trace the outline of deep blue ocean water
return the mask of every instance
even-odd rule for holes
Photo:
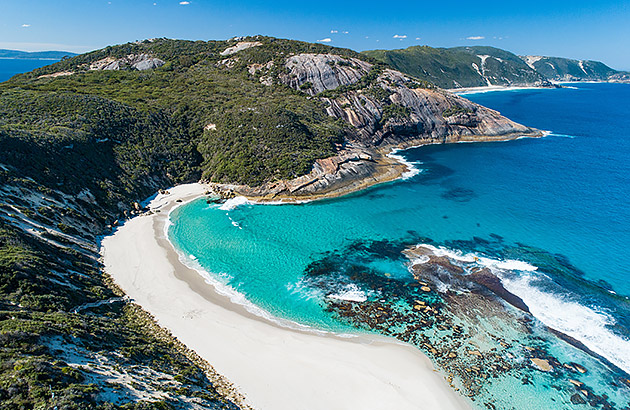
[[[6,81],[16,74],[25,73],[44,66],[52,64],[59,60],[22,59],[0,59],[0,82]]]
[[[331,300],[398,303],[385,289],[350,281],[338,270],[323,290],[321,276],[312,276],[313,267],[334,260],[382,275],[390,280],[411,281],[407,260],[398,254],[366,252],[366,243],[430,244],[448,255],[461,258],[473,254],[476,261],[491,267],[507,289],[523,299],[535,318],[533,330],[512,329],[507,321],[497,335],[496,324],[467,325],[491,336],[474,339],[477,346],[499,336],[530,343],[544,339],[545,353],[558,359],[558,363],[587,362],[590,370],[582,380],[621,408],[627,403],[630,391],[618,382],[630,368],[630,275],[626,249],[630,239],[630,103],[630,84],[574,84],[562,89],[520,90],[466,95],[469,99],[495,109],[517,122],[553,132],[548,137],[507,142],[425,146],[401,153],[422,172],[410,179],[387,184],[343,198],[296,205],[264,205],[246,204],[236,207],[209,205],[203,198],[174,210],[168,235],[187,261],[204,270],[210,279],[218,281],[259,307],[276,316],[321,329],[347,332],[353,326],[330,311]],[[558,382],[564,375],[543,373],[517,357],[512,359],[520,371],[485,384],[477,403],[492,403],[498,408],[582,408],[572,384]],[[594,355],[590,356],[549,334],[545,324],[583,343]],[[529,351],[505,352],[511,358]],[[330,281],[338,280],[338,288],[331,287]],[[426,337],[437,337],[437,330]]]

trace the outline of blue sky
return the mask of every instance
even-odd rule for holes
[[[560,1],[452,1],[448,0],[418,1],[297,1],[129,0],[0,0],[0,48],[27,50],[61,49],[68,51],[81,52],[115,44],[155,37],[164,37],[201,40],[224,39],[239,35],[261,34],[307,41],[323,41],[331,45],[362,50],[380,48],[404,48],[414,44],[444,47],[463,45],[492,45],[520,54],[535,54],[601,60],[614,68],[630,70],[630,0]]]

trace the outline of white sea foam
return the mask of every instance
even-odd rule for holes
[[[515,92],[520,91],[543,90],[553,90],[556,88],[537,87],[533,86],[529,87],[519,87],[497,86],[485,86],[481,87],[474,87],[458,89],[449,89],[448,91],[461,96],[489,93],[490,92]]]
[[[457,260],[462,262],[471,263],[475,262],[476,255],[471,253],[465,254],[458,250],[453,250],[443,247],[437,247],[427,244],[422,244],[418,247],[423,247],[431,250],[433,254],[439,257],[441,256],[445,256],[451,259]]]
[[[234,209],[239,206],[252,203],[245,197],[243,196],[239,196],[229,199],[219,207],[219,209],[228,211]]]
[[[350,284],[345,286],[342,290],[334,294],[328,295],[328,298],[347,301],[360,302],[364,302],[368,299],[367,294],[354,284]]]
[[[501,260],[493,259],[489,258],[479,257],[477,261],[480,264],[489,268],[495,268],[505,270],[530,271],[535,271],[539,268],[535,266],[523,261],[515,260]]]
[[[424,255],[421,256],[413,259],[412,258],[411,263],[412,265],[421,264],[423,264],[429,261],[431,257]]]
[[[471,253],[467,253],[442,247],[435,247],[431,245],[423,244],[418,246],[428,248],[437,256],[445,256],[458,261],[469,263],[474,263],[487,267],[499,277],[504,287],[510,292],[521,298],[529,308],[531,313],[545,325],[564,333],[578,340],[594,352],[606,358],[612,363],[630,373],[630,340],[614,333],[609,327],[615,324],[615,319],[605,312],[581,304],[572,299],[571,296],[543,291],[534,283],[545,274],[537,272],[537,267],[526,262],[515,260],[501,260],[488,258]],[[505,275],[506,271],[520,272],[516,275]]]
[[[288,200],[266,201],[256,201],[250,200],[243,196],[238,196],[233,198],[229,199],[218,207],[218,209],[229,211],[243,205],[276,205],[299,204],[304,204],[313,201],[309,199],[305,200]]]
[[[235,227],[240,228],[238,229],[243,229],[238,222],[234,221],[229,215],[229,213],[226,213],[226,215],[231,222],[231,224]]]
[[[494,268],[506,270],[535,271],[539,268],[526,262],[517,260],[502,260],[489,258],[478,255],[474,253],[464,253],[458,250],[453,250],[443,247],[437,247],[426,244],[422,244],[418,245],[429,249],[437,256],[444,256],[451,259],[467,263],[475,263],[490,268]]]
[[[407,160],[403,155],[399,155],[398,153],[400,150],[396,149],[387,155],[390,159],[391,158],[395,159],[403,164],[408,170],[402,174],[401,177],[404,180],[409,179],[417,175],[423,171],[416,166],[422,164],[419,162],[412,162]]]
[[[615,324],[615,320],[605,312],[581,304],[571,299],[569,295],[554,294],[542,290],[535,285],[535,274],[530,273],[516,277],[501,279],[505,288],[521,298],[528,306],[532,314],[545,325],[562,332],[580,341],[590,349],[606,358],[612,363],[630,373],[630,340],[614,333],[608,327]]]
[[[572,139],[576,138],[575,136],[563,134],[554,133],[550,133],[549,136],[564,138],[568,138]]]

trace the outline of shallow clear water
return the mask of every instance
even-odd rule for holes
[[[499,370],[492,380],[479,377],[482,388],[475,390],[478,404],[491,403],[498,408],[582,408],[575,394],[589,400],[588,394],[575,390],[565,379],[579,379],[600,395],[605,394],[618,409],[627,404],[630,391],[623,386],[623,370],[630,371],[630,272],[625,256],[630,237],[630,162],[630,104],[630,85],[580,84],[567,89],[511,91],[469,95],[469,99],[498,110],[519,122],[555,133],[547,137],[507,142],[429,146],[403,152],[423,172],[409,180],[388,184],[340,199],[297,205],[242,205],[228,211],[199,199],[172,212],[169,237],[184,255],[270,313],[321,329],[347,331],[355,326],[407,338],[404,327],[417,318],[409,314],[413,295],[403,287],[415,281],[401,249],[424,242],[446,250],[450,257],[472,253],[478,257],[463,267],[468,274],[479,267],[489,267],[508,290],[523,299],[536,319],[532,321],[513,309],[495,315],[496,301],[484,299],[488,306],[481,319],[460,296],[467,293],[432,278],[440,291],[430,302],[440,306],[445,320],[463,324],[465,341],[451,348],[462,349],[470,341],[485,352],[500,349],[510,371]],[[446,372],[455,372],[455,383],[467,380],[466,372],[458,379],[457,366],[468,362],[460,355],[447,362],[425,345],[441,340],[437,322],[417,332],[412,340]],[[376,323],[370,310],[360,310],[363,323],[344,314],[337,301],[360,307],[379,302],[396,312],[398,322],[388,318],[389,331]],[[537,346],[536,355],[557,359],[558,367],[549,374],[531,366],[527,346]],[[581,342],[592,352],[591,356],[552,335],[544,324]],[[563,372],[563,364],[576,362],[590,369],[587,373]],[[496,343],[500,337],[512,341],[509,348]],[[499,264],[502,260],[527,262],[530,266],[513,262]]]

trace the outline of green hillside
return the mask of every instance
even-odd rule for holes
[[[630,81],[630,74],[612,69],[601,62],[586,60],[577,60],[555,57],[527,56],[518,56],[510,52],[492,47],[478,46],[470,47],[434,48],[427,46],[413,46],[405,49],[393,50],[374,50],[361,52],[365,55],[387,64],[392,67],[405,73],[430,82],[447,89],[495,85],[504,86],[552,86],[551,82],[572,81],[602,81],[625,82]]]
[[[493,85],[517,85],[534,84],[545,85],[546,81],[544,77],[532,69],[515,54],[499,49],[491,47],[474,47],[434,48],[427,46],[414,46],[399,50],[382,50],[364,51],[362,54],[383,62],[398,70],[423,80],[431,82],[443,88],[475,87]]]
[[[161,186],[204,178],[218,182],[235,182],[255,185],[275,179],[290,178],[308,172],[314,160],[332,155],[343,134],[343,125],[325,113],[323,104],[283,85],[264,85],[248,73],[247,65],[283,58],[283,54],[298,51],[331,51],[330,47],[284,40],[264,39],[265,46],[242,51],[229,67],[220,62],[227,59],[219,53],[231,44],[227,42],[197,42],[161,40],[111,47],[63,61],[17,77],[0,85],[0,147],[7,153],[5,162],[24,170],[26,175],[52,183],[62,183],[69,191],[88,187],[113,205],[126,196],[143,197]],[[164,61],[164,66],[151,70],[89,70],[89,64],[107,58],[122,58],[128,55],[148,53]],[[88,169],[85,173],[75,172],[71,164]],[[58,72],[74,73],[66,76],[45,77]],[[35,159],[34,163],[25,165],[23,161],[26,157]],[[208,124],[215,124],[216,129],[203,131]],[[334,48],[335,53],[352,53]]]
[[[621,73],[598,61],[582,60],[578,60],[555,57],[527,56],[523,56],[522,59],[538,72],[547,78],[554,81],[582,81],[586,80],[595,81],[607,81],[612,77]]]

